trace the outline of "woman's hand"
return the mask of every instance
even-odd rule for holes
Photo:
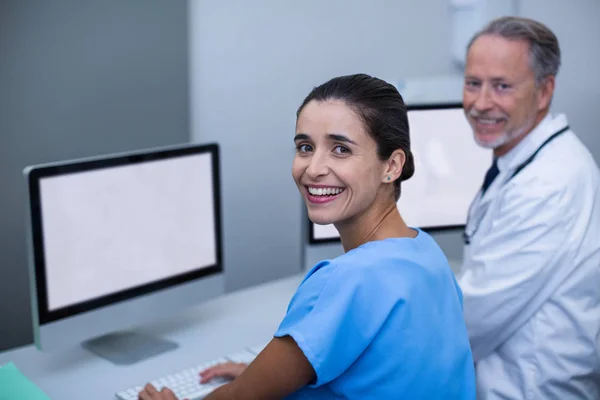
[[[204,384],[215,378],[235,379],[241,375],[247,367],[247,364],[241,363],[228,362],[226,363],[219,364],[200,372],[200,383]]]
[[[178,400],[174,393],[168,388],[163,388],[160,392],[151,384],[147,384],[143,389],[138,395],[138,400]]]
[[[234,379],[240,376],[247,367],[248,364],[228,362],[227,363],[219,364],[200,372],[200,383],[204,384],[215,378]],[[147,384],[139,394],[139,400],[179,400],[170,389],[166,388],[159,391],[151,384]]]

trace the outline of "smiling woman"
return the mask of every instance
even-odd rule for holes
[[[462,295],[444,255],[432,238],[421,230],[407,226],[400,215],[396,202],[400,195],[400,182],[411,177],[414,171],[406,108],[401,96],[393,86],[379,79],[362,74],[335,78],[313,89],[298,110],[294,141],[297,149],[293,162],[292,174],[306,205],[310,219],[319,224],[334,224],[340,234],[346,253],[335,259],[320,262],[309,271],[292,298],[285,316],[272,340],[250,365],[224,364],[202,372],[204,382],[215,377],[236,378],[218,389],[206,399],[387,399],[394,398],[475,400],[475,383],[473,362],[462,312]],[[172,399],[167,395],[153,393],[151,399]]]
[[[400,228],[400,236],[413,237],[415,232],[408,228],[398,213],[396,203],[400,195],[400,182],[411,177],[414,172],[414,164],[410,146],[409,130],[406,108],[400,95],[394,87],[382,81],[363,75],[354,75],[336,79],[313,90],[298,109],[295,140],[297,152],[293,165],[293,177],[304,197],[310,219],[315,223],[324,225],[334,223],[340,233],[345,249],[349,250],[367,241],[372,232],[354,229],[358,227],[376,226],[384,215],[391,224]]]

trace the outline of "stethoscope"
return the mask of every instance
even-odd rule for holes
[[[523,162],[517,166],[509,178],[502,183],[503,185],[507,183],[512,179],[531,163],[540,151],[548,144],[563,133],[569,130],[569,126],[568,125],[555,133],[542,143],[532,155]],[[467,220],[464,233],[463,231],[463,240],[465,245],[469,245],[471,241],[486,213],[488,208],[487,206],[480,212],[478,217],[474,226],[470,227],[470,219],[473,203],[468,211]]]

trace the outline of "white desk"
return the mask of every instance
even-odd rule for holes
[[[32,345],[0,353],[0,365],[12,361],[30,379],[54,400],[84,399],[89,400],[109,400],[115,398],[115,393],[128,388],[146,383],[162,376],[234,353],[248,347],[266,344],[272,337],[284,315],[291,298],[305,274],[304,272],[297,275],[228,294],[202,304],[173,317],[145,327],[139,331],[178,342],[179,348],[130,366],[117,366],[91,353],[77,345],[65,352],[50,354],[40,352]],[[450,260],[450,266],[457,272],[461,260]]]
[[[180,348],[130,366],[117,366],[100,358],[77,345],[67,351],[55,354],[40,353],[33,345],[0,353],[0,365],[11,361],[30,379],[54,400],[84,399],[89,400],[107,400],[115,398],[115,393],[133,386],[140,385],[173,372],[230,354],[251,346],[266,344],[272,337],[285,313],[289,302],[304,275],[302,274],[225,295],[153,325],[145,327],[139,331],[176,341]]]

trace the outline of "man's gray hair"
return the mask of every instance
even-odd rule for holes
[[[529,43],[531,67],[534,73],[537,85],[541,84],[547,76],[557,76],[561,63],[561,54],[558,40],[554,33],[547,27],[543,24],[534,20],[521,17],[508,16],[492,20],[480,31],[473,36],[467,47],[467,52],[475,40],[481,36],[486,35],[496,35],[509,40],[523,40]]]

